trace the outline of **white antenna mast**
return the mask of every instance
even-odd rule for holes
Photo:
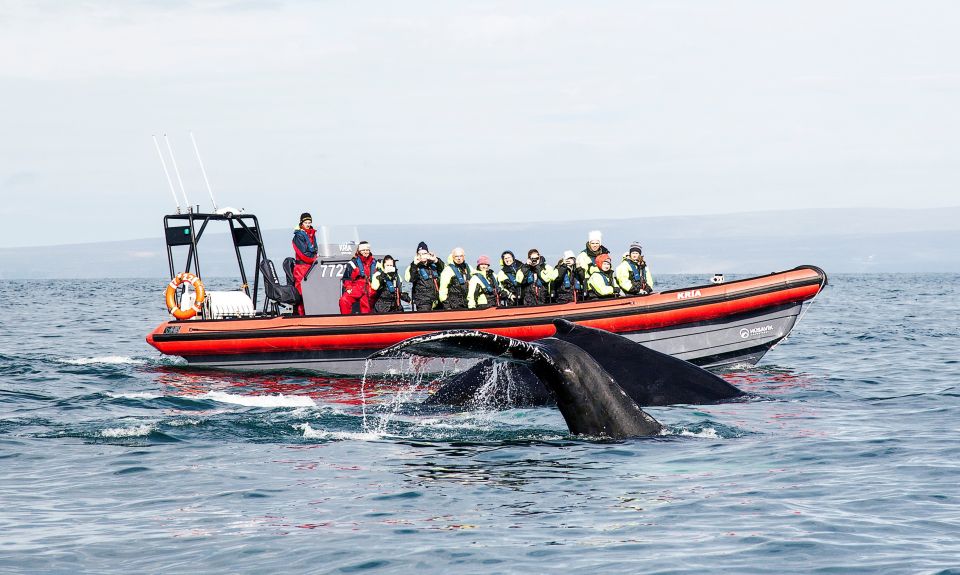
[[[177,198],[173,184],[164,158],[157,139],[155,135],[151,135],[159,156],[170,190],[176,205],[177,213],[181,213],[181,207]]]
[[[189,133],[200,167],[213,207],[213,211],[217,213],[217,204],[209,182],[207,176],[198,148],[193,132],[191,130]]]
[[[166,134],[162,137],[164,137],[169,154],[171,158],[171,162],[178,180],[179,186],[188,210],[192,212],[192,208],[187,196],[178,167],[168,138]]]

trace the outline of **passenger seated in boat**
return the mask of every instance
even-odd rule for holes
[[[410,296],[402,291],[402,283],[396,270],[396,263],[392,255],[385,255],[371,278],[370,284],[373,292],[373,309],[375,313],[384,313],[403,312],[404,310],[401,302],[410,302]]]
[[[576,261],[577,265],[581,270],[581,277],[588,278],[597,269],[595,263],[596,258],[602,254],[610,254],[609,250],[601,244],[602,238],[601,231],[595,230],[588,233],[588,240],[585,245],[585,249],[578,255]]]
[[[505,250],[501,255],[500,262],[501,268],[496,276],[501,286],[504,295],[501,299],[500,305],[505,306],[516,306],[521,305],[521,289],[516,280],[517,273],[521,264],[516,260],[513,252],[509,250]]]
[[[500,305],[501,301],[507,296],[490,266],[490,260],[488,256],[482,254],[477,261],[476,269],[471,276],[468,288],[468,309],[482,309]]]
[[[596,258],[595,267],[596,271],[592,273],[587,282],[587,286],[586,295],[588,299],[592,299],[597,298],[601,299],[614,298],[621,294],[621,289],[613,272],[609,254],[601,254]]]
[[[347,264],[342,277],[343,287],[343,293],[339,301],[340,312],[344,315],[352,314],[354,305],[358,304],[360,314],[366,314],[371,312],[371,301],[372,291],[370,285],[370,279],[376,270],[377,260],[372,254],[370,243],[361,240],[353,257]]]
[[[615,274],[618,282],[625,294],[632,295],[648,294],[653,292],[653,277],[642,255],[642,247],[635,241],[630,247],[628,252],[618,266]]]
[[[295,288],[301,297],[301,303],[296,306],[295,315],[304,315],[304,308],[302,302],[302,280],[316,260],[318,255],[318,247],[315,236],[316,231],[312,225],[312,217],[310,213],[305,212],[300,215],[299,225],[294,232],[292,243],[295,255],[295,261],[292,274]]]
[[[458,247],[453,249],[448,259],[448,264],[440,274],[439,285],[439,301],[444,310],[468,309],[467,295],[468,283],[472,273],[472,269],[466,262],[463,248]]]
[[[556,269],[557,275],[552,284],[552,295],[554,303],[574,303],[583,299],[583,280],[580,269],[576,265],[576,259],[573,251],[568,250],[564,252],[562,259],[558,261]]]
[[[411,295],[415,311],[430,311],[439,305],[439,278],[444,268],[444,264],[429,249],[426,243],[421,241],[418,245],[416,255],[405,273],[405,281],[411,284]]]
[[[549,302],[550,294],[549,290],[551,283],[556,277],[556,270],[544,262],[536,248],[529,250],[526,263],[522,265],[516,276],[516,281],[521,287],[522,304],[526,306],[541,305]]]

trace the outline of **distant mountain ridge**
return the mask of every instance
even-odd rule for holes
[[[536,247],[553,264],[567,248],[579,253],[590,229],[602,229],[604,243],[618,257],[632,241],[641,241],[647,259],[655,273],[764,273],[805,264],[816,264],[831,273],[896,272],[960,272],[960,207],[933,209],[805,209],[713,215],[491,224],[422,224],[358,225],[359,237],[351,225],[339,224],[330,227],[330,242],[369,239],[378,255],[390,253],[404,263],[408,263],[417,243],[422,240],[444,258],[455,245],[464,247],[472,264],[481,253],[496,261],[503,249],[512,249],[522,260],[529,248]],[[156,237],[122,241],[21,248],[0,248],[0,279],[94,278],[99,277],[168,277],[167,263],[159,216]],[[206,277],[236,275],[233,251],[225,234],[214,234],[212,228],[201,244],[201,270]],[[263,234],[268,255],[277,263],[290,254],[291,229],[266,229]],[[317,224],[323,222],[322,214],[317,214]]]

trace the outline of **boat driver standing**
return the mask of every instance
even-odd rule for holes
[[[312,217],[310,213],[305,212],[300,215],[299,226],[295,229],[292,241],[296,261],[293,267],[294,286],[301,298],[301,303],[297,304],[296,315],[304,315],[304,310],[302,299],[302,280],[316,260],[318,255],[318,247],[315,236],[316,232],[312,225]]]

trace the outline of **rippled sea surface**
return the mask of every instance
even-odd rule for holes
[[[358,380],[332,380],[294,373],[249,375],[192,370],[155,353],[143,336],[164,318],[162,280],[0,282],[0,444],[0,572],[83,573],[553,573],[787,573],[960,573],[960,275],[835,275],[788,340],[770,352],[758,366],[725,371],[722,376],[756,396],[747,401],[718,405],[650,408],[669,431],[655,438],[610,443],[573,437],[554,409],[467,412],[419,411],[413,404],[429,385],[423,382],[368,383],[362,396]],[[662,288],[703,282],[706,277],[660,277]]]

